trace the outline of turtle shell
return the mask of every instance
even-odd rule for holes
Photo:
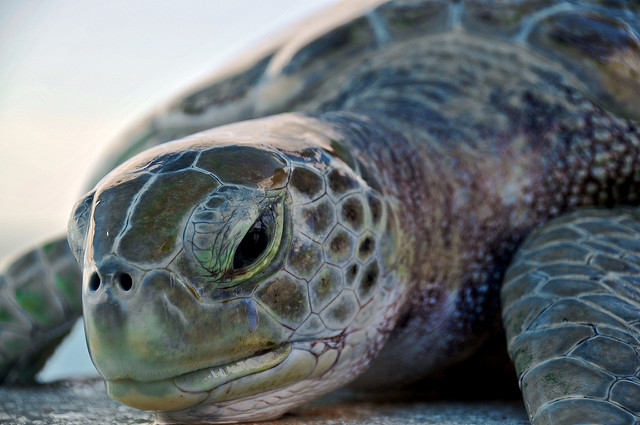
[[[355,63],[405,40],[423,37],[426,44],[432,35],[453,31],[463,31],[488,43],[493,39],[509,42],[540,55],[542,60],[557,64],[558,70],[569,75],[593,102],[623,118],[640,119],[640,109],[637,105],[640,94],[640,3],[621,0],[465,0],[457,1],[435,0],[343,0],[276,35],[154,113],[117,144],[99,177],[133,155],[158,144],[223,124],[298,109],[319,95],[321,88],[334,81]]]

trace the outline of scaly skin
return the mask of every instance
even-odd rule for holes
[[[513,250],[532,227],[564,211],[591,204],[637,203],[640,163],[637,124],[604,111],[581,93],[593,95],[607,107],[637,118],[633,95],[613,96],[611,80],[635,74],[637,42],[628,26],[580,14],[581,2],[563,3],[569,14],[551,17],[543,10],[529,16],[534,27],[521,22],[522,37],[509,43],[467,35],[461,26],[476,26],[481,1],[462,18],[460,3],[439,2],[436,8],[448,13],[451,31],[413,39],[403,34],[401,5],[386,5],[347,28],[297,51],[285,48],[251,68],[244,92],[227,80],[238,103],[224,110],[224,90],[195,94],[163,122],[171,135],[212,123],[207,118],[219,112],[223,123],[240,103],[249,117],[293,108],[302,112],[228,126],[147,151],[109,174],[77,207],[70,224],[71,245],[84,270],[83,299],[90,352],[113,397],[138,407],[159,411],[160,422],[220,422],[271,418],[359,376],[359,385],[376,386],[398,384],[428,376],[470,356],[492,334],[499,331],[498,287]],[[616,41],[616,47],[583,51],[592,35]],[[168,134],[153,126],[141,140],[152,144]],[[349,60],[349,50],[332,43],[339,34],[344,36],[358,61]],[[538,57],[523,48],[526,39],[548,59]],[[585,34],[562,30],[583,23]],[[564,53],[558,64],[547,61],[560,49]],[[562,66],[567,66],[586,83],[578,82]],[[625,85],[631,94],[638,86],[633,80]],[[575,70],[576,63],[585,64],[584,74]],[[328,79],[311,87],[321,74]],[[379,352],[371,370],[362,373]]]
[[[408,42],[357,67],[327,97],[311,105],[323,110],[341,110],[314,115],[334,125],[335,130],[345,132],[345,151],[369,166],[370,174],[380,176],[385,188],[398,203],[398,221],[408,239],[410,280],[413,295],[397,328],[376,362],[360,381],[363,386],[401,384],[438,371],[469,356],[489,335],[500,328],[498,288],[512,252],[531,227],[565,211],[592,204],[637,203],[640,178],[640,138],[636,123],[614,117],[583,97],[573,81],[555,67],[513,45],[472,38],[456,33],[433,37],[430,43]]]
[[[619,208],[614,210],[584,210],[551,221],[528,237],[507,271],[501,292],[508,347],[518,373],[526,407],[532,422],[537,425],[550,425],[556,423],[638,423],[640,419],[640,381],[637,376],[640,366],[640,293],[637,279],[640,272],[640,216],[636,210]]]
[[[110,396],[138,408],[159,411],[158,420],[165,422],[201,421],[210,422],[264,419],[277,416],[311,398],[347,383],[365,369],[392,329],[406,295],[401,264],[396,261],[400,252],[395,214],[385,193],[373,188],[341,160],[329,156],[331,128],[315,119],[284,115],[269,119],[225,127],[154,149],[120,166],[80,202],[70,224],[70,242],[84,268],[83,307],[88,345],[97,370],[105,377]],[[269,241],[263,255],[241,267],[236,266],[238,246],[255,222],[265,223]],[[302,136],[289,135],[293,127]]]
[[[20,256],[5,266],[0,274],[0,383],[19,383],[32,382],[34,377],[62,338],[70,331],[73,324],[81,316],[81,301],[80,292],[81,276],[65,237],[43,245]]]
[[[164,422],[195,420],[212,422],[267,419],[354,379],[365,370],[399,320],[400,324],[359,385],[390,385],[422,378],[471,355],[488,337],[499,330],[498,286],[512,252],[528,229],[568,209],[596,203],[636,202],[637,198],[639,147],[635,123],[617,119],[582,97],[572,81],[554,67],[509,44],[488,43],[455,33],[435,37],[430,44],[408,41],[357,66],[308,108],[314,113],[280,115],[216,129],[145,152],[110,173],[80,205],[70,224],[71,244],[84,268],[83,309],[90,352],[113,397],[136,407],[164,411],[157,417]],[[239,269],[235,266],[241,241],[252,225],[272,222],[263,254]],[[352,290],[350,266],[359,266]],[[379,215],[367,199],[379,200]]]

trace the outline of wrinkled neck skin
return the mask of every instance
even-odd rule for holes
[[[531,228],[555,215],[585,205],[612,205],[616,203],[638,203],[638,177],[632,171],[640,159],[638,127],[633,121],[617,118],[586,99],[573,80],[524,50],[494,42],[489,43],[454,35],[432,44],[412,43],[371,60],[352,72],[343,87],[313,106],[324,112],[313,115],[341,133],[340,151],[381,184],[383,193],[397,215],[399,226],[397,260],[407,278],[403,284],[411,293],[392,336],[368,372],[355,381],[358,387],[384,387],[403,384],[431,375],[470,356],[490,336],[500,331],[499,290],[502,274],[515,248]],[[424,50],[421,55],[405,54]]]
[[[379,388],[403,385],[438,372],[472,354],[486,338],[500,330],[498,294],[502,273],[515,247],[528,230],[563,208],[562,203],[540,198],[545,176],[545,147],[504,144],[498,147],[493,140],[475,145],[464,141],[445,147],[420,128],[408,132],[410,122],[392,119],[393,115],[354,111],[343,111],[319,116],[345,132],[339,152],[350,152],[345,162],[356,162],[363,176],[375,175],[396,215],[399,227],[396,260],[405,277],[401,284],[410,294],[401,310],[396,328],[370,369],[355,382],[356,387]]]

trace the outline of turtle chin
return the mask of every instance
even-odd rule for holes
[[[292,352],[291,344],[285,344],[275,349],[266,351],[247,358],[221,365],[205,368],[166,379],[154,381],[138,381],[130,379],[107,380],[107,392],[113,399],[136,408],[153,411],[172,411],[191,408],[206,400],[221,401],[240,396],[252,395],[269,387],[285,385],[295,380],[302,378],[309,366],[309,359]]]
[[[252,420],[263,420],[277,417],[294,407],[309,400],[310,394],[318,391],[317,386],[310,385],[312,381],[328,372],[336,363],[338,352],[321,343],[322,352],[316,348],[318,342],[296,342],[284,344],[277,348],[263,352],[247,358],[222,365],[205,368],[170,378],[156,381],[137,381],[130,379],[107,380],[107,390],[110,397],[132,407],[156,412],[159,423],[171,423],[196,420],[208,423],[223,423]],[[296,387],[304,387],[307,391],[299,391]]]

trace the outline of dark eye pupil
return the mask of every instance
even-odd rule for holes
[[[260,220],[254,224],[241,241],[236,250],[233,261],[233,268],[237,270],[250,266],[266,249],[268,244],[268,240],[267,229],[263,222]]]

